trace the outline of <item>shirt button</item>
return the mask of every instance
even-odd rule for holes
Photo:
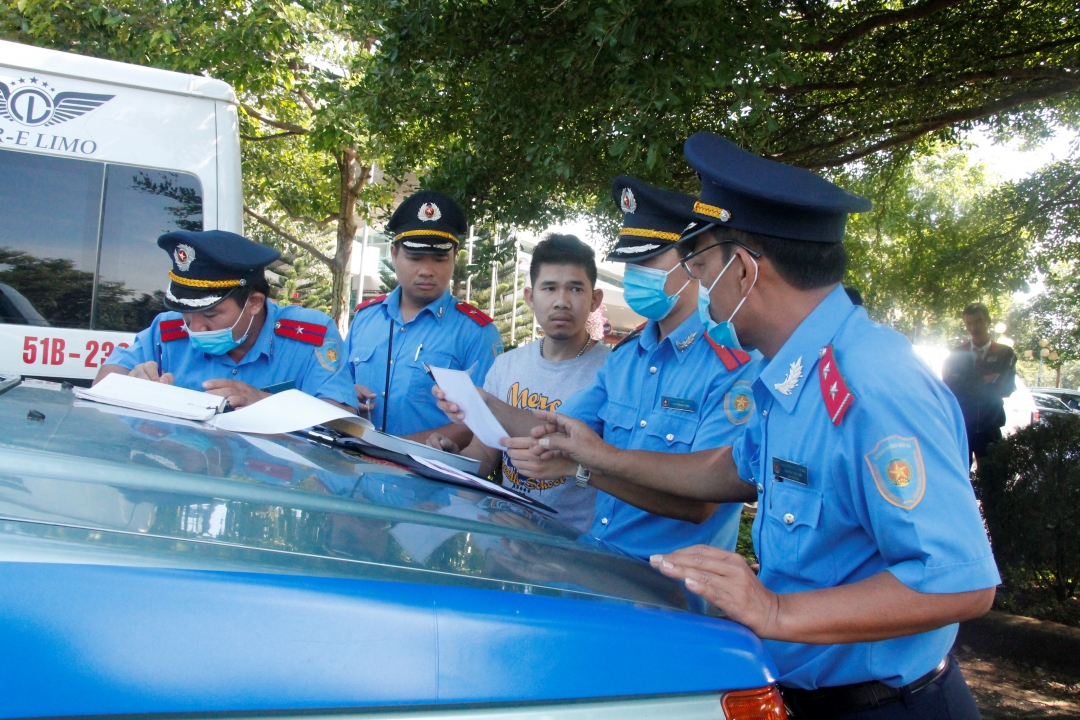
[[[764,489],[763,485],[759,482],[756,486],[757,491],[759,494],[763,493]]]
[[[641,428],[645,428],[647,426],[647,422],[645,420],[641,420],[639,423],[639,425]]]
[[[762,410],[762,415],[763,417],[767,417],[768,413],[768,410],[766,409],[764,410]]]
[[[394,361],[392,360],[394,359],[390,359],[388,363],[392,365]]]
[[[669,433],[669,434],[666,435],[666,440],[670,442],[674,440],[674,435]]]
[[[403,326],[399,328],[399,332],[405,332],[406,330],[407,329]]]
[[[794,514],[788,513],[783,516],[783,520],[785,524],[790,525],[794,523],[795,519]]]
[[[602,518],[601,520],[601,524],[606,526],[607,525],[609,521],[608,518]]]
[[[358,363],[360,361],[358,356],[353,360],[354,363]]]
[[[384,392],[380,394],[382,395],[381,396],[385,398],[386,397],[386,393]]]
[[[654,366],[652,367],[650,367],[649,371],[651,374],[655,374],[657,372],[657,368]]]
[[[237,368],[236,370],[235,368],[231,371],[232,375],[236,375],[237,373]]]

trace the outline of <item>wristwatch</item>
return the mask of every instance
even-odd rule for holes
[[[576,485],[580,488],[584,488],[588,486],[591,477],[591,473],[589,470],[579,463],[577,469],[575,476]]]

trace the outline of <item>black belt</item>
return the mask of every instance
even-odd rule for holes
[[[951,657],[947,656],[932,671],[901,688],[894,688],[878,681],[873,681],[808,690],[784,687],[780,688],[785,701],[797,720],[824,720],[880,707],[900,699],[905,691],[909,693],[917,692],[941,677],[949,666]]]

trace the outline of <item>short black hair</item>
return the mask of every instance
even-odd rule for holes
[[[578,266],[584,270],[594,288],[597,280],[597,271],[594,250],[574,235],[566,234],[549,234],[537,244],[533,252],[530,268],[530,280],[535,286],[541,268],[544,264],[567,265]]]
[[[962,314],[964,316],[970,316],[980,314],[989,322],[990,320],[990,314],[987,307],[982,302],[974,302],[969,304],[963,309]]]
[[[811,290],[839,283],[843,278],[847,268],[848,256],[843,243],[827,243],[786,239],[723,226],[714,226],[713,233],[719,242],[733,241],[759,252],[772,263],[784,281],[800,290]],[[734,252],[734,248],[725,244],[722,248],[726,262]]]

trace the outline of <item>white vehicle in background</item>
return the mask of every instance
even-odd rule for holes
[[[1006,436],[1038,420],[1039,412],[1031,393],[1021,377],[1017,376],[1015,382],[1015,391],[1003,401],[1006,415],[1006,422],[1002,429],[1002,433]],[[939,379],[942,377],[944,363],[950,351],[947,347],[932,345],[915,345],[914,350],[919,357],[924,360]]]
[[[174,229],[243,231],[237,98],[231,88],[221,81],[97,59],[0,41],[0,236],[0,373],[70,380],[86,385],[115,346],[125,345],[159,313],[170,267],[168,257],[156,245],[157,236]]]

